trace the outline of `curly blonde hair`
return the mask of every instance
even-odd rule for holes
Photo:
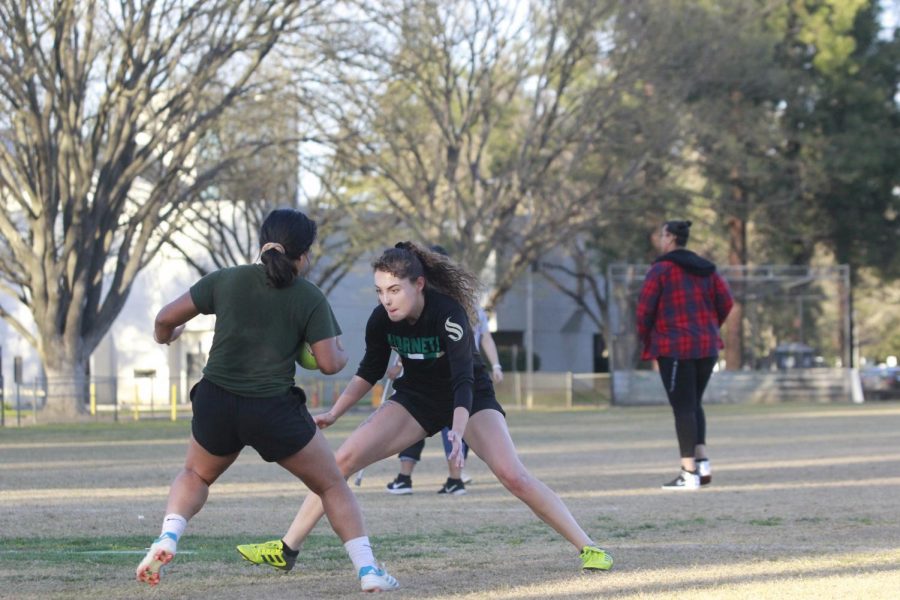
[[[478,277],[453,261],[445,255],[414,243],[407,241],[396,244],[394,248],[388,249],[371,264],[374,270],[389,273],[399,279],[414,281],[420,276],[424,276],[427,285],[439,292],[449,296],[458,302],[465,309],[472,327],[478,324],[478,300],[482,287]]]

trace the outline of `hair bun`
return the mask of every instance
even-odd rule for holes
[[[408,241],[402,241],[404,242],[400,242],[396,243],[394,247],[397,249],[410,250],[412,244]]]
[[[692,221],[688,220],[684,222],[686,223],[685,224],[688,228],[692,225]]]

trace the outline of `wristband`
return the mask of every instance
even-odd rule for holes
[[[502,367],[499,363],[497,364],[492,365],[492,369],[495,370],[502,370]]]

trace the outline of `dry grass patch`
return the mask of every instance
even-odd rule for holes
[[[440,442],[430,440],[414,478],[415,494],[396,498],[383,491],[398,466],[394,460],[371,466],[357,491],[379,556],[403,583],[395,598],[653,598],[723,598],[900,598],[900,456],[896,444],[900,415],[898,402],[866,405],[712,406],[708,415],[714,470],[713,485],[696,493],[663,492],[658,486],[675,475],[677,456],[671,413],[664,407],[522,413],[510,411],[510,428],[527,467],[560,494],[584,527],[615,555],[616,567],[608,574],[581,574],[575,550],[502,489],[480,460],[472,459],[466,470],[475,478],[466,496],[445,498],[434,494],[446,476]],[[166,569],[160,589],[149,591],[132,580],[142,550],[158,532],[169,482],[182,463],[188,423],[142,422],[3,430],[0,440],[0,598],[30,599],[61,598],[342,598],[358,593],[354,576],[338,540],[324,523],[317,528],[302,553],[298,569],[286,575],[242,562],[233,548],[236,543],[278,537],[290,521],[306,490],[289,475],[247,451],[213,488],[208,505],[190,524],[175,562]],[[364,415],[356,413],[326,433],[336,446]]]

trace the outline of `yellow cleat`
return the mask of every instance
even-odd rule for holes
[[[286,553],[284,549],[284,543],[280,540],[274,540],[258,544],[253,544],[237,545],[237,550],[245,560],[257,565],[268,565],[272,567],[286,572],[291,570],[296,562],[297,554],[292,556]]]
[[[600,548],[595,546],[585,546],[580,554],[583,570],[600,570],[607,571],[611,569],[613,565],[613,559],[607,552]]]

